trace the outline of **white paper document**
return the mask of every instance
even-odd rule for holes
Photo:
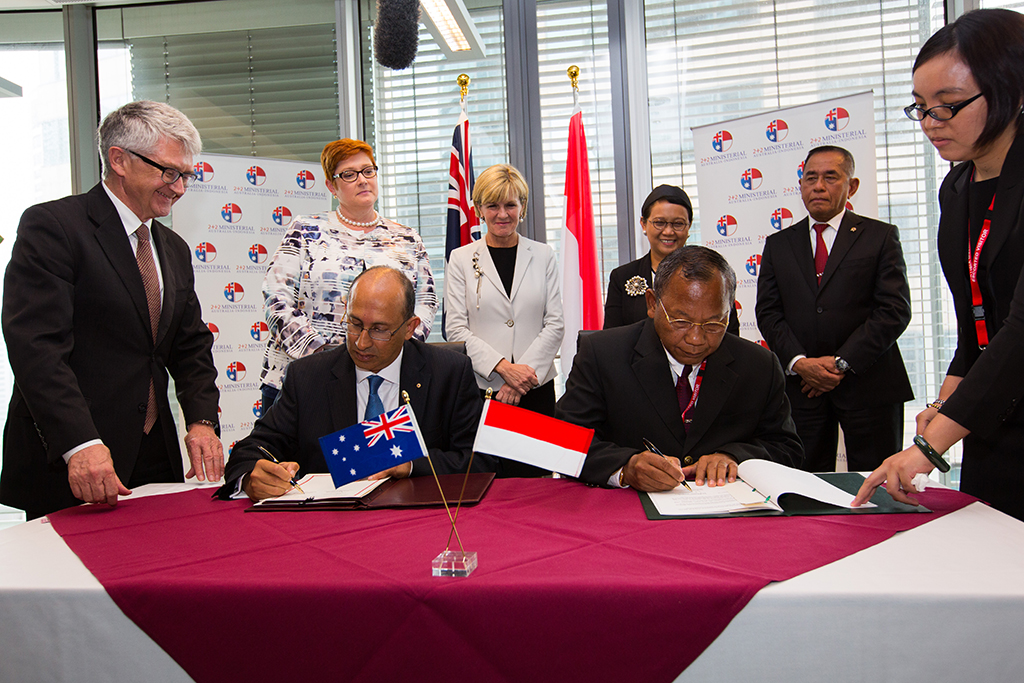
[[[281,502],[292,502],[314,500],[363,498],[383,483],[389,478],[372,481],[363,479],[348,483],[340,487],[335,487],[331,475],[327,473],[309,474],[297,482],[304,492],[294,489],[280,496],[259,501],[256,505]]]

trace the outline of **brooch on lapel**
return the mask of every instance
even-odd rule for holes
[[[641,276],[637,275],[629,279],[625,284],[625,290],[628,295],[634,297],[643,296],[648,288],[648,282]]]
[[[475,276],[477,283],[476,291],[477,297],[477,301],[476,308],[479,309],[480,305],[480,293],[481,279],[483,274],[479,264],[479,252],[474,252],[472,260]]]

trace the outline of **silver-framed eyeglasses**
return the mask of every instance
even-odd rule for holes
[[[925,109],[919,104],[915,103],[903,108],[907,117],[916,121],[921,121],[927,116],[939,121],[947,121],[953,118],[962,109],[981,97],[982,92],[972,97],[959,103],[947,105],[937,105],[933,107]]]
[[[360,174],[361,175],[368,179],[375,177],[379,169],[377,166],[368,166],[359,170],[347,169],[339,173],[332,174],[332,179],[341,179],[345,182],[354,182]]]
[[[181,178],[185,188],[188,188],[197,177],[195,173],[187,172],[183,173],[175,168],[164,166],[135,151],[125,150],[148,164],[162,172],[162,181],[166,184],[171,185]]]
[[[669,227],[670,227],[675,231],[683,231],[689,229],[691,223],[684,221],[669,221],[662,219],[653,219],[646,222],[658,231],[662,231]]]
[[[727,329],[727,324],[717,321],[710,321],[702,323],[697,323],[684,319],[674,319],[669,316],[665,307],[660,297],[658,300],[662,308],[669,326],[676,332],[682,333],[686,333],[695,327],[702,329],[705,335],[711,337],[723,335]]]
[[[354,321],[348,316],[345,320],[348,335],[354,335],[357,340],[365,329],[371,340],[386,342],[390,341],[393,337],[411,318],[407,318],[394,330],[387,330],[386,328],[374,327],[368,328],[361,324]]]

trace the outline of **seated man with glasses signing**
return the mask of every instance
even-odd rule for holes
[[[328,470],[318,438],[400,407],[402,391],[407,392],[433,463],[439,474],[464,473],[469,463],[482,405],[469,357],[449,350],[439,349],[412,338],[421,321],[416,315],[413,283],[399,270],[381,266],[368,269],[354,280],[348,294],[346,345],[299,359],[290,364],[277,402],[257,421],[250,435],[236,444],[226,465],[224,495],[244,491],[253,501],[282,494],[291,489],[290,479]],[[372,478],[430,475],[430,466],[424,457],[381,472]],[[494,459],[478,453],[473,460],[473,471],[495,471]],[[273,454],[281,463],[264,458],[265,450]]]
[[[685,246],[663,257],[653,287],[645,292],[648,320],[582,337],[564,393],[555,410],[558,418],[596,430],[580,478],[590,484],[652,491],[669,490],[688,477],[714,487],[735,480],[738,461],[760,457],[794,467],[804,455],[790,415],[781,366],[771,352],[754,343],[725,332],[736,287],[736,274],[720,254],[703,246]],[[664,456],[648,450],[647,442],[659,449]]]

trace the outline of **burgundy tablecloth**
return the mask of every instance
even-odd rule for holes
[[[468,578],[432,578],[429,563],[444,547],[449,527],[443,510],[242,514],[248,502],[214,502],[204,490],[123,501],[115,508],[84,506],[50,515],[52,525],[101,583],[121,609],[198,682],[309,680],[356,681],[670,681],[686,668],[763,586],[830,563],[970,503],[974,499],[954,491],[931,489],[920,497],[936,513],[815,517],[648,521],[634,492],[591,488],[564,480],[497,480],[481,505],[463,510],[458,524],[466,549],[479,552],[479,568]]]

